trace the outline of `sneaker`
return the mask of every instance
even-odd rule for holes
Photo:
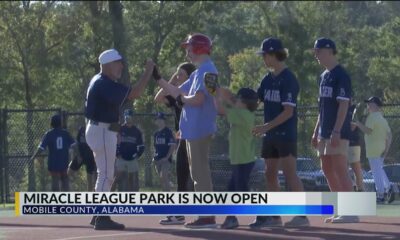
[[[379,197],[381,198],[377,198],[376,201],[377,204],[384,204],[385,202],[385,198],[383,197]]]
[[[335,218],[332,221],[332,223],[358,223],[359,221],[359,217],[357,216],[339,216]]]
[[[217,225],[214,217],[201,217],[189,223],[186,223],[185,226],[187,228],[195,229],[204,228],[215,228]]]
[[[122,230],[126,227],[124,225],[116,222],[112,220],[111,219],[109,216],[98,216],[95,221],[94,229],[97,230]]]
[[[226,217],[226,218],[224,222],[220,227],[220,228],[225,229],[233,229],[238,227],[239,225],[237,218],[234,216],[230,216]]]
[[[160,224],[163,225],[181,225],[185,223],[185,217],[183,216],[167,216],[166,218],[159,221]]]
[[[387,198],[387,203],[390,203],[388,204],[392,203],[395,199],[395,194],[393,189],[393,185],[391,185],[387,193],[386,200]]]
[[[252,229],[259,229],[265,227],[282,227],[283,225],[281,217],[276,217],[268,216],[262,217],[258,216],[254,222],[248,225]]]
[[[324,219],[324,223],[332,223],[333,219],[339,216],[335,215],[334,215],[330,217]]]
[[[94,226],[96,221],[97,216],[93,216],[90,222],[90,225]]]
[[[305,227],[310,226],[310,223],[307,217],[300,216],[296,216],[290,221],[285,223],[284,226],[287,227]]]

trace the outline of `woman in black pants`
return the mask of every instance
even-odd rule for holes
[[[177,188],[177,192],[193,191],[194,187],[190,176],[190,172],[186,147],[186,141],[180,138],[177,150],[176,164],[177,182],[178,187]],[[178,139],[179,137],[179,123],[182,109],[177,103],[175,99],[171,96],[166,94],[164,90],[160,89],[158,93],[156,94],[155,101],[159,103],[163,103],[174,110],[175,114],[175,129],[178,133]],[[190,78],[189,77],[197,68],[191,63],[186,62],[179,65],[176,72],[174,73],[169,82],[170,83],[176,86],[180,85]],[[185,216],[167,216],[166,218],[161,220],[160,224],[166,225],[183,224],[185,223]]]

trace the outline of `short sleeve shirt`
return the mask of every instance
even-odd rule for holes
[[[135,126],[130,127],[126,125],[125,125],[121,127],[120,134],[120,141],[118,149],[119,150],[118,154],[125,160],[132,160],[134,159],[134,155],[138,153],[139,148],[144,146],[143,143],[142,132]]]
[[[92,120],[100,122],[108,123],[119,122],[119,111],[121,106],[127,98],[130,92],[130,88],[123,85],[112,80],[103,74],[97,74],[91,80],[88,88],[85,106],[85,117]]]
[[[208,72],[218,74],[217,69],[211,60],[207,60],[199,66],[199,68],[191,74],[189,79],[182,84],[179,88],[189,96],[194,96],[198,92],[203,92],[205,96],[205,100],[203,104],[199,106],[191,106],[187,104],[184,105],[182,110],[179,127],[181,132],[181,139],[193,140],[205,137],[216,132],[216,120],[217,112],[214,98],[207,90],[204,81],[204,74]]]
[[[285,105],[296,107],[297,103],[297,98],[299,91],[299,84],[294,74],[287,68],[276,76],[269,72],[263,79],[257,91],[259,99],[264,103],[264,122],[266,123],[271,121],[283,112]],[[278,140],[297,141],[297,111],[295,107],[292,117],[280,125],[274,128],[265,134],[264,138],[268,140]]]
[[[352,93],[351,80],[349,76],[345,70],[341,65],[338,65],[331,70],[327,70],[322,73],[319,80],[319,110],[320,124],[319,135],[321,138],[328,139],[331,135],[337,118],[337,114],[339,106],[338,100],[350,100]],[[341,139],[350,139],[350,119],[346,117],[341,130]]]
[[[373,131],[369,134],[365,134],[366,154],[368,158],[373,158],[380,157],[384,151],[386,146],[385,142],[389,132],[391,132],[389,125],[387,121],[383,116],[381,112],[373,112],[368,115],[365,125]]]
[[[48,148],[49,153],[48,158],[48,171],[63,171],[67,170],[68,166],[69,158],[69,150],[70,146],[74,143],[73,139],[67,131],[60,128],[54,128],[46,133],[43,138],[39,146],[40,149],[45,150]]]
[[[171,146],[176,144],[174,136],[172,130],[167,127],[166,127],[161,130],[155,132],[154,135],[154,142],[155,154],[154,158],[156,161],[167,156],[168,153]]]

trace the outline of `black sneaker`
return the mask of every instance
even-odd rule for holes
[[[386,196],[387,200],[387,203],[392,203],[395,199],[395,194],[393,189],[393,185],[391,185],[388,191]]]
[[[122,230],[126,227],[124,225],[113,221],[109,216],[98,216],[96,219],[94,227],[95,230]]]
[[[259,229],[265,227],[282,227],[283,225],[281,218],[278,216],[274,217],[268,216],[257,216],[256,220],[248,226],[252,229]]]
[[[97,216],[93,216],[90,222],[90,225],[94,226],[96,221]]]
[[[234,229],[238,227],[239,225],[239,223],[236,217],[234,216],[227,216],[225,220],[221,226],[219,226],[223,229]]]

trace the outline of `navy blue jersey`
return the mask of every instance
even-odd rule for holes
[[[144,148],[143,140],[142,136],[142,132],[135,126],[130,127],[126,125],[121,126],[120,135],[120,142],[117,147],[117,154],[121,156],[124,160],[132,160],[138,158],[143,154]]]
[[[154,133],[154,141],[155,155],[154,159],[156,160],[160,160],[162,158],[166,157],[169,151],[171,145],[173,145],[176,143],[175,140],[173,133],[168,127],[166,127]]]
[[[271,121],[284,111],[284,105],[296,107],[299,90],[299,85],[297,80],[293,73],[286,67],[279,75],[275,76],[271,73],[267,74],[262,81],[257,91],[260,101],[263,101],[264,105],[264,122],[266,123]],[[297,112],[295,107],[294,109],[293,116],[283,123],[266,133],[265,139],[274,140],[297,141]]]
[[[94,160],[94,158],[93,153],[86,141],[85,134],[85,128],[83,125],[78,131],[78,133],[76,139],[78,146],[79,152],[81,157],[84,159]]]
[[[64,171],[68,168],[69,156],[69,148],[74,142],[73,138],[70,135],[66,130],[59,128],[55,128],[48,131],[44,136],[41,143],[40,143],[39,147],[43,150],[49,149],[48,162],[48,171]]]
[[[353,130],[350,129],[349,140],[349,146],[361,146],[361,140],[360,133],[361,133],[358,127],[357,127]],[[356,108],[356,105],[351,105],[348,110],[348,114],[347,114],[346,118],[348,118],[351,123],[353,115],[353,114]]]
[[[350,100],[352,92],[351,83],[350,77],[345,70],[341,65],[338,65],[330,71],[327,70],[322,73],[319,80],[320,84],[319,91],[319,108],[320,126],[319,133],[320,137],[325,138],[325,139],[330,138],[332,132],[337,118],[337,114],[339,106],[338,100]],[[351,118],[346,117],[341,130],[341,139],[349,139],[350,131],[350,124]]]
[[[119,111],[121,106],[124,102],[128,96],[130,92],[130,88],[127,87],[110,79],[103,74],[97,74],[91,80],[88,88],[86,101],[85,106],[85,114],[86,118],[99,122],[110,123],[119,121]]]

